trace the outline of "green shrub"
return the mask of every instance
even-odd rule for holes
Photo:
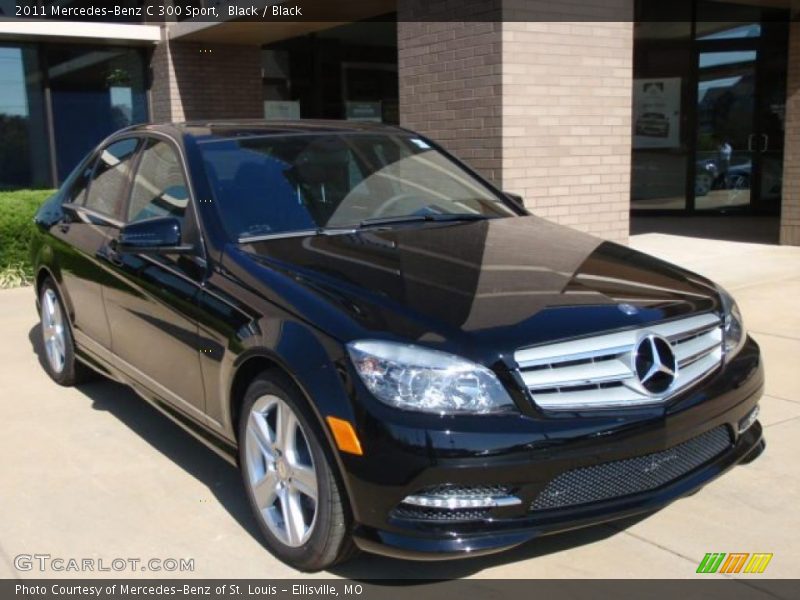
[[[52,195],[53,190],[19,190],[7,192],[0,192],[0,286],[5,287],[20,285],[31,280],[33,274],[29,258],[29,248],[31,233],[34,227],[32,219],[36,211],[45,199]]]

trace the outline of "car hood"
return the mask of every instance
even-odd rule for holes
[[[711,281],[640,252],[531,216],[468,222],[399,226],[333,235],[314,235],[270,240],[230,247],[226,254],[227,268],[263,288],[266,296],[341,341],[367,337],[399,339],[485,358],[510,353],[516,348],[649,323],[717,308],[717,294]]]

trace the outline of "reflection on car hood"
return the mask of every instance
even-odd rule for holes
[[[516,347],[612,329],[621,328],[716,308],[714,286],[705,279],[642,253],[531,216],[473,222],[404,226],[381,229],[366,229],[353,234],[305,236],[250,243],[231,251],[229,268],[243,268],[264,282],[273,296],[314,324],[340,339],[366,336],[393,337],[469,347],[476,351],[490,347],[497,351],[511,351]],[[342,322],[331,323],[330,308],[334,305]],[[280,274],[284,283],[276,287],[268,279]],[[301,288],[303,301],[296,301]]]

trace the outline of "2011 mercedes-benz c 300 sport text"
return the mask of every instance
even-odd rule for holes
[[[85,159],[37,214],[32,249],[46,368],[55,382],[72,386],[93,370],[124,383],[240,469],[246,493],[268,547],[279,558],[300,569],[317,570],[348,558],[356,548],[402,558],[447,558],[499,551],[546,534],[651,511],[693,492],[735,464],[752,461],[764,448],[756,406],[764,385],[759,348],[745,333],[739,309],[729,294],[709,280],[649,256],[529,215],[516,195],[505,194],[428,139],[407,130],[378,125],[320,121],[244,122],[142,125],[113,134]]]

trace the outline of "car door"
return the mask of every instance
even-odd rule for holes
[[[106,249],[108,266],[115,276],[104,289],[104,300],[110,326],[112,349],[121,369],[146,388],[191,416],[205,422],[203,381],[201,377],[196,312],[197,298],[204,274],[201,245],[195,216],[189,196],[189,187],[177,147],[167,139],[147,137],[136,166],[124,217],[125,224],[153,217],[170,215],[179,219],[182,226],[182,242],[196,245],[197,254],[164,254],[120,253],[116,251],[115,240],[110,240]]]
[[[62,278],[62,289],[69,302],[75,337],[78,344],[88,350],[102,353],[111,347],[110,330],[103,303],[102,290],[109,276],[101,256],[102,250],[117,233],[128,187],[131,166],[138,150],[139,140],[135,138],[125,138],[114,142],[103,148],[82,167],[71,186],[66,189],[63,205],[64,219],[50,230],[57,241],[54,245]]]

